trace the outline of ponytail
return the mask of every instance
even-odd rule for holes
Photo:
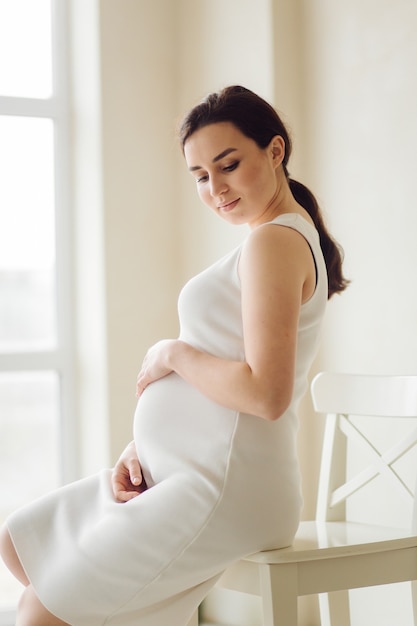
[[[345,278],[342,271],[343,251],[337,242],[332,238],[327,229],[322,216],[317,200],[309,189],[301,183],[293,179],[288,179],[291,191],[295,199],[300,205],[304,207],[311,217],[319,234],[320,244],[326,264],[328,276],[328,298],[330,299],[335,293],[339,293],[346,289],[350,281]]]

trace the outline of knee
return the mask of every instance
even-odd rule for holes
[[[20,598],[17,609],[17,613],[16,626],[41,626],[42,622],[42,617],[40,614],[40,603],[31,586],[27,586],[23,592]]]
[[[28,593],[29,587],[28,585],[23,592],[20,597],[17,609],[17,615],[16,626],[30,626],[31,623],[30,618],[31,612],[33,616],[31,604],[31,600]]]
[[[27,586],[20,597],[17,609],[17,613],[16,626],[36,626],[36,615],[37,611],[33,601],[34,595],[30,586]]]
[[[19,602],[17,614],[16,626],[71,626],[50,613],[39,600],[30,584],[24,591]]]

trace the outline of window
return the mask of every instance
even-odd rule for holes
[[[58,0],[0,0],[0,373],[0,523],[14,509],[53,488],[72,475],[71,462],[74,456],[71,397],[72,357],[70,298],[70,231],[69,222],[67,110],[66,101],[66,37],[64,3]],[[11,624],[13,608],[22,588],[0,564],[0,624]]]

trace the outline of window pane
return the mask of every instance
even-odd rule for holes
[[[58,437],[59,421],[59,381],[56,372],[42,372],[22,373],[0,373],[0,524],[13,510],[56,487],[59,483]],[[16,584],[3,565],[0,569],[0,611],[14,604],[21,590],[20,585]]]
[[[0,170],[2,174],[2,183],[0,187],[0,351],[50,349],[56,345],[55,298],[55,238],[53,148],[53,125],[51,120],[45,119],[10,117],[2,116],[0,120]]]
[[[51,0],[0,0],[0,95],[7,96],[46,98],[52,94],[52,57],[51,34]]]
[[[20,271],[8,272],[0,271],[0,351],[7,352],[43,349],[51,347],[53,343],[53,330],[55,326],[55,321],[53,305],[54,293],[54,276],[52,271]]]

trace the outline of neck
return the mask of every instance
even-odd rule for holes
[[[287,213],[300,213],[304,216],[305,210],[296,201],[292,194],[286,177],[282,171],[282,175],[277,174],[277,180],[276,191],[262,214],[253,222],[248,225],[252,229],[260,225],[271,221],[280,215]]]

